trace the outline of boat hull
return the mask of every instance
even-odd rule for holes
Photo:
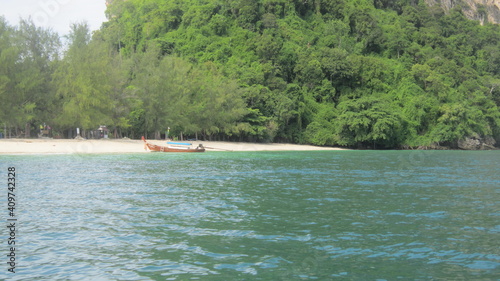
[[[190,152],[205,152],[205,148],[199,148],[199,147],[194,149],[188,148],[180,148],[161,146],[152,144],[147,142],[145,138],[143,137],[142,139],[145,143],[145,147],[149,150],[155,152],[183,152],[181,153]]]

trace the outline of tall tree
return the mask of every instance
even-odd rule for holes
[[[191,65],[183,60],[173,57],[165,57],[162,60],[158,46],[151,45],[145,53],[141,54],[136,54],[136,61],[135,78],[132,82],[132,86],[141,98],[145,116],[145,132],[154,131],[155,138],[159,138],[161,132],[165,131],[169,127],[173,127],[181,128],[186,122],[189,97],[192,93],[191,88],[193,81],[190,76]]]
[[[217,134],[231,135],[238,133],[237,122],[247,111],[245,108],[244,100],[242,99],[243,91],[234,80],[230,80],[215,73],[209,69],[196,73],[196,77],[200,82],[196,88],[191,102],[193,106],[189,113],[190,116],[189,121],[190,124],[197,124],[196,131],[200,132],[206,137],[211,139],[212,135]]]
[[[69,47],[65,54],[64,58],[58,66],[54,77],[54,81],[60,101],[61,113],[56,120],[58,125],[66,129],[78,127],[85,129],[97,128],[98,125],[112,123],[109,112],[111,111],[113,103],[110,94],[111,88],[109,74],[110,60],[107,48],[102,48],[98,42],[90,42],[91,37],[88,25],[87,23],[78,23],[71,26],[71,31],[68,37],[69,41]]]
[[[8,24],[4,18],[0,16],[0,100],[2,101],[0,104],[0,121],[2,121],[2,129],[12,126],[16,124],[14,108],[12,106],[14,103],[14,96],[13,89],[14,85],[13,81],[13,72],[16,66],[16,62],[19,56],[19,50],[14,46],[13,38],[14,28],[8,25]]]
[[[0,44],[2,44],[1,53],[2,67],[0,71],[0,93],[6,106],[2,111],[4,123],[8,126],[12,126],[16,128],[22,128],[25,137],[30,137],[32,125],[36,122],[47,122],[50,115],[53,98],[52,90],[50,86],[50,79],[53,63],[58,57],[60,43],[58,35],[50,30],[36,27],[31,20],[21,20],[18,27],[14,29],[8,26],[3,19],[0,19]]]

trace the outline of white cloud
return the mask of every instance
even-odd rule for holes
[[[104,14],[106,7],[105,0],[15,0],[0,0],[0,14],[4,15],[8,22],[12,25],[17,25],[20,18],[26,18],[31,17],[37,26],[49,27],[63,36],[68,33],[70,28],[71,23],[86,21],[89,25],[91,30],[97,30],[106,19]]]

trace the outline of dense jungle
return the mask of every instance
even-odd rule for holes
[[[40,124],[50,124],[54,137],[73,137],[75,128],[94,130],[103,124],[111,129],[113,137],[140,138],[142,134],[152,138],[162,138],[169,127],[171,137],[235,141],[304,143],[325,146],[384,149],[405,148],[494,148],[500,141],[500,25],[466,19],[459,6],[445,12],[439,5],[429,6],[423,1],[413,0],[257,0],[115,0],[109,1],[106,13],[108,19],[99,30],[91,32],[85,22],[72,24],[69,35],[62,37],[50,30],[38,27],[29,19],[21,19],[18,25],[11,26],[0,16],[0,129],[5,136],[36,137]]]

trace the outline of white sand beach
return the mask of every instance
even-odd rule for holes
[[[149,152],[144,149],[144,142],[140,140],[120,139],[81,140],[63,139],[0,139],[0,154],[86,154],[109,153],[140,153]],[[222,151],[301,151],[324,150],[343,150],[343,148],[321,147],[309,145],[286,144],[270,143],[272,144],[249,143],[238,142],[198,141],[191,142],[194,148],[200,143],[205,146],[207,152]],[[166,145],[166,140],[149,140],[149,142],[158,145]]]

